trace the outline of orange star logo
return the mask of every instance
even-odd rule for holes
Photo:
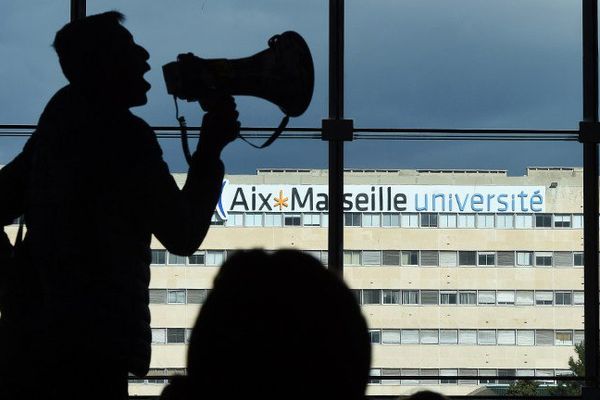
[[[284,197],[283,192],[284,191],[280,190],[279,195],[279,197],[274,197],[274,201],[275,201],[274,207],[279,207],[280,210],[282,210],[282,207],[288,207],[288,202],[287,204],[288,198],[289,197]]]

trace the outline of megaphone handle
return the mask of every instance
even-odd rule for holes
[[[239,137],[244,141],[250,145],[255,148],[262,149],[267,147],[271,145],[281,134],[286,127],[289,121],[289,116],[285,115],[281,120],[280,124],[269,138],[261,145],[256,145],[245,138],[240,134]]]

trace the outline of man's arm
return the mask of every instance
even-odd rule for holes
[[[216,104],[214,110],[205,114],[197,150],[193,155],[186,182],[180,192],[162,159],[153,165],[149,171],[145,171],[148,186],[155,191],[148,197],[150,209],[150,230],[170,252],[181,255],[190,255],[197,250],[207,233],[210,226],[210,222],[221,193],[224,167],[220,159],[221,152],[226,145],[237,137],[239,130],[238,114],[232,97],[227,97]]]
[[[32,138],[26,144],[22,152],[18,155],[8,164],[0,169],[0,226],[9,225],[17,218],[23,214],[25,210],[25,200],[27,184],[30,169]]]

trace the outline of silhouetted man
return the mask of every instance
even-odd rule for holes
[[[82,398],[127,399],[127,376],[129,372],[139,376],[145,375],[149,368],[151,335],[148,302],[150,243],[152,233],[172,253],[189,256],[198,248],[207,232],[220,192],[224,169],[220,156],[221,150],[240,132],[235,105],[231,97],[222,100],[204,117],[202,134],[184,187],[180,190],[170,174],[153,131],[145,122],[131,113],[128,108],[145,104],[150,86],[142,76],[150,69],[146,50],[135,43],[132,36],[121,24],[123,17],[119,12],[109,12],[69,23],[56,34],[54,45],[69,85],[58,91],[45,108],[35,132],[20,155],[0,171],[0,221],[4,225],[24,213],[28,229],[24,244],[29,259],[26,269],[31,287],[15,289],[14,302],[34,305],[35,311],[13,317],[24,322],[21,336],[32,348],[18,342],[24,365],[16,365],[16,374],[26,377],[21,396],[30,398],[33,388],[40,387],[39,398]],[[21,304],[16,304],[8,310],[19,309]]]

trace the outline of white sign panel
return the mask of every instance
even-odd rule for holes
[[[462,213],[536,213],[545,211],[545,186],[517,186],[415,185],[345,185],[344,210],[348,212],[439,212]],[[221,218],[226,219],[229,212],[253,212],[276,213],[303,212],[328,212],[328,185],[234,185],[225,180],[217,211]]]

